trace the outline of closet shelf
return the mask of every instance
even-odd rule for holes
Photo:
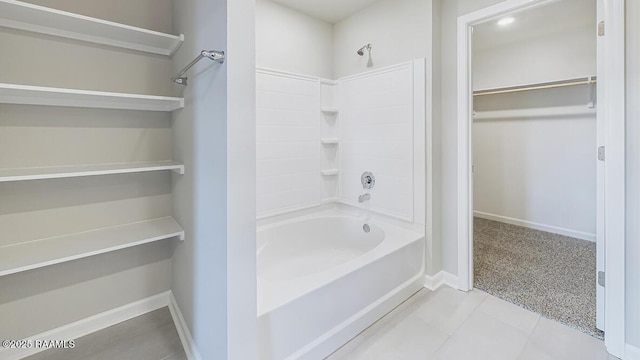
[[[338,108],[327,107],[323,107],[322,109],[321,107],[321,112],[328,114],[336,114],[340,111],[339,110]]]
[[[185,39],[183,35],[178,36],[81,15],[13,0],[0,0],[0,26],[83,41],[151,53],[169,56],[173,54]]]
[[[338,175],[339,171],[338,169],[324,169],[326,170],[321,170],[321,174],[324,176],[333,176]]]
[[[596,115],[596,109],[585,106],[569,106],[525,109],[491,111],[482,111],[474,112],[473,119],[478,120],[516,119],[529,118],[561,117],[585,115]]]
[[[321,141],[322,144],[332,145],[340,143],[338,138],[322,138]]]
[[[157,241],[176,237],[184,241],[184,229],[171,217],[160,218],[83,232],[48,238],[0,247],[0,276],[7,275],[109,252]]]
[[[473,92],[473,96],[477,96],[494,95],[512,93],[535,90],[551,89],[571,86],[588,85],[595,85],[597,82],[597,76],[590,76],[590,77],[570,79],[550,82],[538,83],[507,87],[486,89],[476,90]]]
[[[184,107],[184,98],[149,95],[107,92],[46,87],[0,83],[0,103],[11,104],[38,105],[114,109],[157,111],[173,111]]]
[[[72,166],[40,167],[5,169],[0,169],[0,182],[7,182],[49,179],[79,177],[134,173],[170,170],[182,175],[184,172],[184,165],[173,161],[156,161],[152,162],[123,163],[109,164],[79,165]]]

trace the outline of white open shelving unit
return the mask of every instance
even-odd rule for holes
[[[118,23],[40,6],[13,0],[0,0],[0,26],[89,42],[162,55],[170,56],[177,50],[184,40],[184,35],[173,35]]]
[[[320,110],[321,114],[320,127],[321,139],[320,137],[321,151],[321,203],[327,203],[338,202],[339,192],[339,145],[339,126],[338,121],[339,113],[338,82],[329,80],[320,80]]]
[[[0,182],[6,182],[36,180],[93,176],[160,171],[170,170],[182,175],[184,172],[184,165],[173,161],[156,161],[152,162],[128,163],[106,164],[78,165],[72,166],[40,167],[7,169],[0,169]]]
[[[162,240],[174,238],[184,240],[184,229],[170,216],[136,221],[117,225],[66,234],[59,234],[0,247],[0,276],[7,275]],[[184,35],[173,35],[13,0],[0,0],[0,27],[15,29],[136,51],[167,56],[172,56],[184,41]],[[184,107],[184,98],[174,97],[60,88],[0,83],[0,104],[36,105],[70,107],[170,112]],[[184,175],[185,169],[183,164],[167,160],[141,162],[0,169],[0,183],[35,180],[40,180],[160,171],[172,171]]]
[[[34,86],[0,83],[0,103],[11,104],[57,106],[128,110],[163,111],[173,111],[184,107],[184,98],[148,95],[107,92]]]
[[[65,235],[0,247],[0,276],[3,276],[82,258],[175,237],[184,240],[184,230],[171,216],[156,219],[141,221],[123,225],[110,227],[72,234]]]

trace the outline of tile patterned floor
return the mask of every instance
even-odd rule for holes
[[[485,360],[613,360],[617,358],[607,354],[603,342],[579,331],[477,290],[465,293],[444,286],[434,292],[423,289],[326,359],[329,360]]]

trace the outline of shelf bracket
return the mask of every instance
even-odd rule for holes
[[[172,169],[173,172],[180,175],[184,175],[185,171],[185,167],[184,166],[180,166],[179,168]]]

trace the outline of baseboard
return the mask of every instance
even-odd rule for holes
[[[97,314],[63,326],[29,337],[26,339],[39,340],[69,340],[78,338],[130,319],[161,308],[168,305],[171,297],[170,290],[120,307]],[[27,349],[8,349],[0,348],[0,358],[7,360],[17,360],[37,353],[46,350],[33,348]]]
[[[426,288],[433,291],[437,290],[441,285],[446,285],[455,289],[458,289],[458,277],[443,270],[432,276],[425,275],[424,286]]]
[[[202,358],[193,339],[188,326],[178,306],[175,298],[171,292],[169,298],[169,309],[176,327],[178,334],[184,349],[186,355],[188,360],[201,360]]]
[[[623,360],[640,360],[640,348],[632,346],[633,345],[627,344],[626,343],[625,350],[625,354]]]
[[[496,221],[529,228],[533,229],[562,235],[580,239],[595,242],[596,240],[596,234],[589,233],[568,229],[534,222],[523,220],[477,211],[473,211],[474,217],[476,217]]]

